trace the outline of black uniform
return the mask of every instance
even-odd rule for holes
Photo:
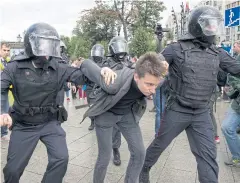
[[[65,90],[68,89],[67,82],[66,83],[65,81],[64,86],[59,92],[57,96],[57,104],[60,106],[64,106],[64,98]],[[62,56],[62,59],[58,59],[58,61],[60,64],[64,64],[68,65],[68,63]]]
[[[82,73],[77,69],[69,67],[65,64],[59,64],[60,55],[59,48],[59,40],[58,35],[55,29],[49,25],[44,23],[39,23],[31,26],[26,33],[24,41],[25,45],[25,49],[27,56],[16,57],[14,61],[10,62],[1,74],[1,108],[5,103],[3,100],[7,94],[10,85],[13,85],[13,89],[14,103],[9,112],[13,120],[12,131],[8,150],[7,163],[3,170],[5,181],[7,183],[18,183],[21,176],[30,159],[33,152],[39,140],[45,144],[48,154],[48,165],[42,181],[46,183],[61,183],[66,172],[68,161],[68,151],[66,141],[66,134],[61,125],[61,121],[66,120],[66,112],[63,108],[59,108],[56,101],[57,94],[63,88],[63,83],[68,80],[78,84],[83,82]],[[48,57],[43,56],[45,53]]]
[[[215,91],[217,82],[217,75],[219,67],[225,71],[230,73],[236,76],[240,76],[240,64],[226,52],[223,49],[215,47],[212,41],[213,37],[204,35],[204,25],[208,23],[200,25],[195,23],[203,21],[208,21],[211,17],[216,19],[222,15],[214,8],[208,6],[204,6],[193,10],[189,20],[189,32],[192,34],[188,34],[177,42],[168,46],[162,53],[169,65],[169,75],[168,79],[169,89],[169,96],[167,99],[166,106],[158,135],[153,141],[147,149],[144,166],[140,176],[140,183],[148,183],[149,179],[149,170],[157,161],[159,157],[175,137],[185,130],[187,134],[191,150],[195,156],[198,166],[199,181],[202,183],[218,183],[218,165],[216,161],[216,145],[214,139],[214,132],[209,111],[209,105],[211,97]],[[202,36],[196,35],[194,33],[198,34],[202,28]],[[207,17],[205,13],[209,13]],[[193,31],[193,28],[198,29]]]

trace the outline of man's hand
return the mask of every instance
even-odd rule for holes
[[[113,85],[115,78],[116,80],[117,75],[114,71],[107,67],[103,67],[101,70],[101,74],[103,78],[104,77],[105,82],[108,86],[110,83],[110,81]]]
[[[168,74],[168,70],[169,66],[168,62],[164,61],[162,61],[164,66],[164,69],[167,71],[163,74],[166,75]]]
[[[9,129],[12,125],[12,118],[8,115],[10,114],[1,114],[0,117],[0,126],[8,126]]]

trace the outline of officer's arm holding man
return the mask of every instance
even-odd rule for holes
[[[100,85],[103,89],[108,90],[112,90],[112,85],[109,84],[112,83],[113,83],[117,77],[116,78],[117,74],[114,71],[107,67],[100,68],[98,65],[93,62],[89,60],[85,60],[81,65],[80,69],[78,68],[68,67],[65,75],[67,79],[67,81],[69,81],[76,84],[77,85],[83,85],[87,83],[88,81],[89,80],[93,82],[98,81],[95,83],[100,84]]]
[[[105,67],[101,68],[96,64],[95,63],[88,60],[85,60],[81,65],[80,69],[83,74],[84,75],[90,80],[98,85],[106,92],[110,94],[116,94],[119,90],[121,79],[120,77],[117,77],[117,73],[119,74],[121,74],[116,71],[116,73],[109,68]],[[104,77],[101,77],[102,76]]]
[[[220,68],[226,72],[229,73],[234,76],[239,77],[240,77],[240,62],[239,62],[234,58],[227,53],[226,51],[221,48],[219,50],[220,64]]]
[[[6,102],[3,101],[8,100],[8,92],[9,88],[13,83],[13,75],[15,71],[16,63],[13,62],[8,64],[8,65],[1,74],[1,109],[4,109],[5,107]],[[85,83],[86,81],[82,71],[78,68],[75,68],[64,65],[62,65],[64,70],[65,70],[65,73],[62,78],[59,78],[60,82],[60,85],[63,86],[63,83],[67,80],[76,84],[81,85]],[[114,81],[116,77],[116,73],[110,69],[105,67],[106,68],[101,68],[96,65],[97,72],[98,71],[100,71],[96,75],[99,81],[103,83],[101,84],[105,87],[110,84],[110,81]],[[89,76],[89,80],[97,78],[94,76]],[[6,118],[1,117],[1,119],[3,118],[6,122]],[[89,72],[85,70],[86,73],[90,73]],[[7,119],[11,118],[9,115]],[[4,114],[5,116],[9,114]],[[2,111],[1,114],[3,113]]]

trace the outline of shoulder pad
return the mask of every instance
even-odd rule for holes
[[[216,45],[213,45],[209,48],[212,50],[217,53],[221,52],[220,51]]]
[[[193,42],[189,40],[190,41],[187,40],[185,41],[179,41],[179,43],[181,47],[183,50],[184,51],[192,49],[196,47],[193,43]]]
[[[24,54],[25,55],[19,55],[15,56],[13,60],[11,61],[24,61],[30,58],[30,57]]]
[[[182,37],[178,39],[178,41],[185,40],[191,40],[196,38],[189,33],[185,33],[187,34],[182,35]]]

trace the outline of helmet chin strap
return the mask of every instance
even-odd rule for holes
[[[201,41],[205,43],[211,44],[209,45],[215,44],[215,40],[216,42],[215,37],[216,36],[207,36],[203,35],[198,39]]]

